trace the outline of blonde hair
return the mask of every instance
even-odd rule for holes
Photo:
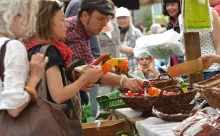
[[[27,29],[26,34],[24,34],[28,37],[33,35],[35,31],[36,25],[36,15],[38,11],[38,0],[0,0],[0,33],[6,34],[12,36],[14,39],[15,37],[15,36],[11,29],[12,27],[13,20],[14,20],[16,16],[20,15],[21,17],[22,22],[24,23]]]

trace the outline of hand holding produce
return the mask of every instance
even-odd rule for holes
[[[113,70],[115,71],[115,68],[123,69],[125,72],[126,73],[127,73],[129,69],[128,64],[128,59],[126,58],[113,58],[105,62],[102,66],[103,73],[105,73],[109,72]]]
[[[133,92],[139,92],[143,91],[142,86],[141,88],[141,84],[143,84],[143,81],[139,79],[133,78],[124,78],[124,79],[122,83],[122,87],[129,89]]]

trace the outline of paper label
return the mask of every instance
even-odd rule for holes
[[[188,126],[192,123],[191,122],[190,120],[194,120],[192,119],[196,117],[193,116],[183,121],[176,129],[180,131],[182,131]]]
[[[196,135],[198,133],[204,129],[197,123],[193,125],[188,129],[187,128],[186,134],[192,136]]]

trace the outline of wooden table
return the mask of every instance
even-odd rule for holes
[[[145,119],[147,118],[142,117],[141,114],[143,112],[133,110],[130,108],[123,108],[121,109],[116,109],[116,113],[123,116],[125,119],[134,124],[138,121],[140,121]]]

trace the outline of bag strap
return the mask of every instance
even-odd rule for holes
[[[9,40],[5,41],[5,42],[2,46],[0,52],[0,77],[3,83],[4,79],[4,69],[5,71],[4,66],[4,61],[6,49],[6,47],[7,43],[11,40]]]
[[[44,74],[39,85],[40,85],[37,89],[38,93],[38,96],[43,100],[47,100],[47,86],[46,77],[46,73],[44,73]],[[52,45],[43,45],[40,49],[39,53],[43,54],[45,57],[48,49],[48,48]]]

